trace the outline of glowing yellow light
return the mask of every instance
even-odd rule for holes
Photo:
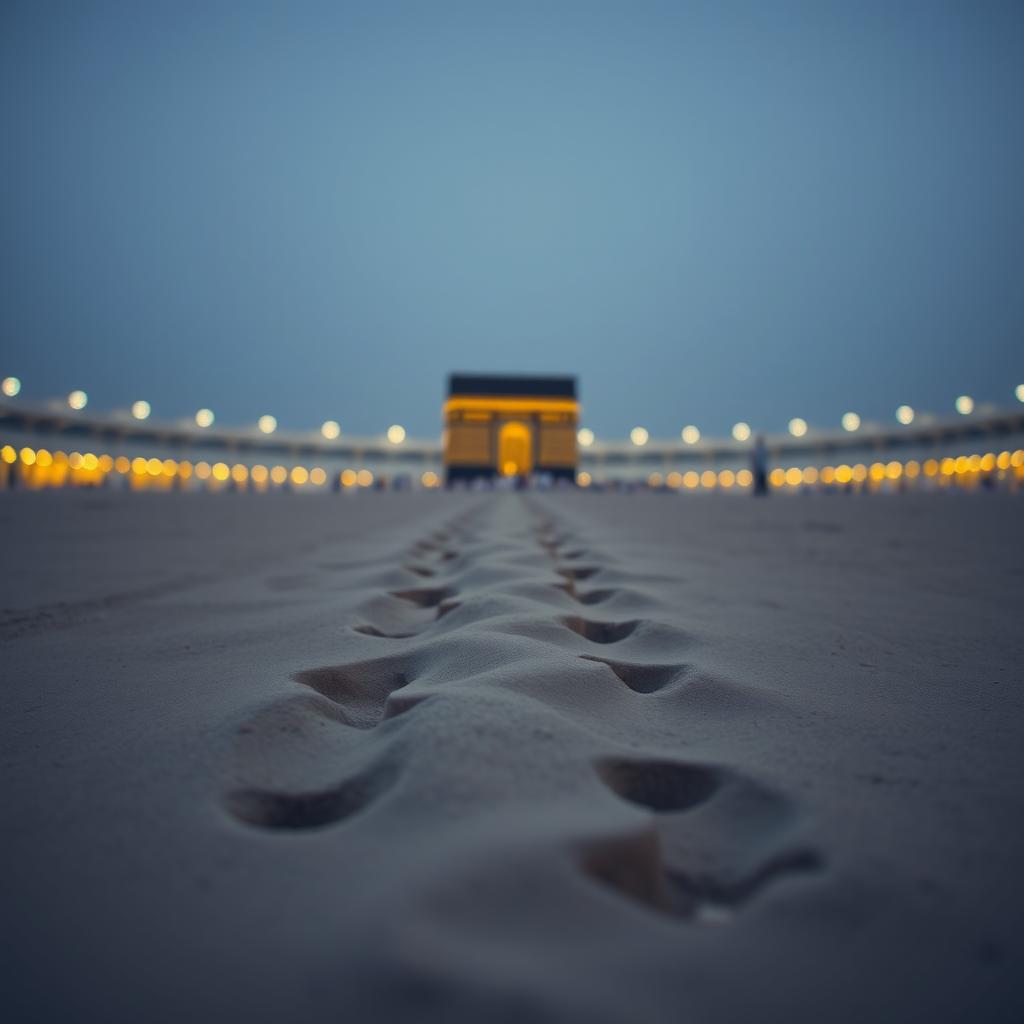
[[[930,476],[936,476],[939,471],[939,463],[936,459],[932,458],[927,460],[926,460],[923,467],[925,475]]]
[[[134,402],[131,408],[131,412],[133,417],[139,420],[145,420],[151,415],[151,407],[149,402],[144,400],[139,400]]]
[[[268,480],[269,472],[266,466],[259,464],[253,466],[251,472],[251,478],[254,483],[263,484]]]
[[[5,463],[12,464],[17,461],[17,451],[10,445],[5,445],[0,451],[0,455]]]
[[[581,428],[577,433],[577,440],[578,444],[584,447],[589,447],[594,443],[595,437],[594,432],[588,428]]]
[[[995,468],[996,458],[994,453],[987,453],[981,457],[980,465],[980,469],[985,472],[990,472]]]
[[[1008,469],[1011,464],[1011,455],[1009,451],[1003,451],[997,456],[996,463],[997,467],[1002,470]]]
[[[875,463],[870,466],[869,473],[870,477],[873,481],[880,482],[885,478],[886,473],[884,464],[880,463]]]
[[[231,477],[234,482],[239,483],[244,483],[248,478],[249,474],[248,467],[243,464],[234,464],[231,469]]]
[[[502,466],[502,473],[506,476],[513,476],[517,474],[518,470],[518,465],[513,461],[505,461]]]
[[[1015,396],[1019,402],[1024,403],[1024,384],[1018,384],[1015,388]]]
[[[195,474],[199,479],[204,480],[208,479],[212,473],[212,468],[206,461],[201,461],[195,465]]]
[[[195,423],[201,428],[207,428],[211,426],[215,419],[214,413],[209,408],[200,408],[195,414]]]
[[[358,481],[358,475],[353,469],[345,469],[341,475],[341,482],[343,486],[348,487],[356,485]]]
[[[100,471],[105,473],[110,472],[113,466],[113,458],[108,454],[104,454],[98,457],[98,467]]]
[[[1024,450],[1016,450],[1011,456],[1011,465],[1015,468],[1024,465]]]
[[[280,485],[286,482],[288,478],[288,471],[286,467],[279,465],[273,467],[270,472],[271,481],[275,484]]]
[[[913,422],[915,415],[914,410],[908,405],[900,405],[896,411],[896,418],[901,424],[908,425]]]
[[[649,439],[649,434],[647,430],[640,426],[636,426],[630,432],[630,439],[633,445],[640,447],[646,445]]]
[[[739,487],[750,487],[753,481],[753,475],[751,471],[746,469],[744,469],[737,472],[736,477],[736,482]]]
[[[70,408],[74,410],[81,410],[87,405],[88,399],[86,392],[79,390],[74,390],[68,396],[67,401]]]
[[[802,475],[802,479],[805,484],[812,484],[818,481],[819,475],[818,468],[811,466],[804,468]]]
[[[98,459],[96,455],[92,453],[87,453],[82,456],[81,468],[90,472],[95,471],[98,467]]]
[[[692,489],[697,487],[700,481],[700,475],[695,471],[691,470],[686,472],[683,477],[683,483],[686,488]]]
[[[844,413],[841,419],[841,424],[844,430],[848,432],[854,432],[858,430],[861,424],[861,418],[857,413],[852,411]]]
[[[711,470],[706,470],[701,475],[700,479],[702,485],[706,488],[713,488],[717,482],[717,474]]]
[[[11,376],[3,379],[2,383],[0,383],[0,389],[5,396],[12,397],[18,395],[21,389],[21,381],[16,377]]]
[[[362,487],[368,487],[372,485],[374,481],[374,476],[372,472],[366,469],[361,469],[357,474],[357,483]]]
[[[329,420],[323,423],[321,427],[321,432],[324,438],[330,440],[336,439],[340,436],[341,430],[340,425],[337,421]]]
[[[968,460],[968,469],[972,472],[978,472],[981,468],[981,456],[977,454],[972,454]]]
[[[577,474],[576,480],[578,485],[582,487],[590,487],[592,480],[591,476],[587,471],[582,471]]]
[[[433,488],[439,485],[439,475],[432,471],[425,471],[421,477],[421,485],[427,488]]]
[[[835,473],[835,479],[838,484],[847,484],[852,480],[853,476],[852,470],[849,465],[844,464],[837,467]]]
[[[788,426],[789,433],[795,437],[802,437],[807,433],[808,425],[804,419],[797,417],[790,420]]]
[[[162,467],[163,474],[170,477],[175,475],[178,467],[175,460],[168,458],[163,460]]]
[[[654,472],[649,475],[647,482],[649,486],[656,487],[660,487],[663,482],[662,473]]]
[[[25,465],[30,466],[34,464],[36,460],[36,454],[34,450],[28,447],[23,447],[20,451],[19,455],[21,460]]]
[[[797,486],[803,481],[803,474],[800,468],[796,467],[790,467],[785,473],[785,482],[791,486]]]
[[[904,473],[907,478],[914,479],[920,475],[921,467],[919,463],[914,460],[909,460],[904,467]]]
[[[402,443],[406,437],[406,433],[405,428],[398,424],[394,424],[389,427],[387,431],[387,439],[391,444],[398,445]]]
[[[159,476],[163,474],[163,470],[164,468],[162,460],[154,457],[147,460],[147,470],[150,475],[155,476]]]
[[[894,480],[899,479],[903,472],[903,465],[898,461],[892,460],[885,467],[885,474],[889,479]]]
[[[147,460],[141,457],[137,457],[132,460],[131,467],[134,473],[141,475],[146,473],[148,468]],[[72,468],[75,468],[74,461],[74,455],[77,453],[73,453],[70,461]]]
[[[274,433],[277,427],[277,421],[275,417],[266,413],[258,418],[257,425],[259,430],[263,433],[268,435]]]
[[[193,465],[188,461],[181,461],[178,466],[178,473],[182,479],[189,479],[193,474]]]
[[[852,467],[851,474],[852,480],[859,483],[864,482],[867,478],[868,473],[867,468],[864,464],[857,464]]]
[[[972,413],[974,409],[974,401],[972,397],[967,395],[959,395],[955,401],[956,411],[962,415],[968,415]]]
[[[117,457],[114,462],[114,469],[120,474],[127,474],[132,467],[131,461],[127,457],[122,455]]]
[[[751,435],[751,428],[746,422],[737,422],[732,429],[732,435],[735,440],[742,442],[748,440]]]
[[[223,482],[228,480],[230,475],[230,469],[225,463],[220,462],[213,465],[211,470],[213,478],[219,481]]]
[[[681,439],[687,444],[691,445],[697,443],[701,436],[700,431],[695,425],[686,425],[681,432]]]
[[[769,481],[773,487],[782,487],[786,482],[786,471],[781,468],[774,468],[769,475]]]
[[[327,475],[324,469],[320,467],[314,467],[310,473],[310,483],[316,486],[321,486],[325,484]]]
[[[820,478],[823,484],[829,485],[834,481],[835,475],[835,471],[833,467],[829,466],[824,466],[821,471]]]
[[[964,473],[968,471],[969,467],[969,459],[965,456],[960,456],[955,461],[955,472],[960,473]]]
[[[728,488],[732,487],[736,481],[736,475],[734,471],[726,469],[722,471],[718,474],[718,482],[720,486]]]
[[[68,458],[68,462],[69,466],[72,470],[76,470],[82,468],[83,456],[78,452],[72,452]],[[143,460],[144,464],[143,473],[145,470],[145,460]]]
[[[666,484],[672,488],[678,488],[682,485],[683,479],[682,474],[676,471],[673,471],[668,474],[666,478]]]
[[[956,460],[950,457],[947,457],[942,459],[940,466],[941,472],[944,476],[951,476],[956,470]]]

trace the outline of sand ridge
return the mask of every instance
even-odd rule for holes
[[[742,713],[743,688],[695,668],[690,659],[700,640],[657,618],[657,601],[629,584],[629,572],[618,571],[563,524],[526,499],[516,497],[459,515],[410,546],[400,565],[409,582],[369,597],[348,629],[383,650],[377,655],[295,671],[296,690],[260,710],[240,730],[222,800],[227,813],[246,826],[287,834],[324,828],[371,829],[390,801],[401,801],[404,780],[422,751],[444,758],[433,731],[431,711],[447,720],[449,707],[498,716],[510,704],[543,720],[551,745],[571,749],[582,729],[592,750],[569,767],[582,801],[601,803],[599,787],[636,811],[625,825],[576,829],[567,823],[557,849],[594,885],[594,899],[609,891],[650,911],[691,922],[726,921],[767,887],[822,870],[823,857],[801,837],[801,812],[792,799],[729,765],[688,758],[645,741],[654,700],[665,699],[674,707],[696,698],[709,710],[722,703],[730,716]],[[497,798],[518,804],[519,769],[512,749],[507,773],[488,780]],[[565,799],[560,757],[546,773],[550,792],[531,793],[544,815],[545,797]],[[572,693],[585,689],[601,708],[573,716]],[[423,827],[443,831],[447,813]],[[618,607],[644,610],[644,615],[617,616]],[[602,728],[602,712],[613,715],[615,730]],[[503,758],[487,750],[490,769]],[[460,749],[453,772],[466,760]]]

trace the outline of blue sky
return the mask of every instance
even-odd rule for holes
[[[795,416],[832,426],[846,409],[888,420],[899,403],[947,413],[957,393],[1007,404],[1024,376],[1024,5],[1017,3],[549,3],[10,3],[0,8],[0,125],[4,141],[0,245],[0,375],[18,374],[30,399],[85,388],[95,408],[113,408],[146,397],[161,418],[212,406],[221,422],[250,422],[266,411],[295,429],[336,418],[350,434],[376,433],[398,420],[414,434],[435,434],[448,371],[577,373],[587,421],[601,436],[623,436],[634,423],[667,437],[689,422],[721,435],[739,418],[773,431]]]

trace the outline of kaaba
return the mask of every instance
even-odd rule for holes
[[[506,477],[522,478],[543,475],[575,483],[577,462],[576,434],[579,410],[575,377],[452,374],[449,378],[448,396],[444,406],[444,459],[447,483]]]

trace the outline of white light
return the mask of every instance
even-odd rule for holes
[[[331,440],[338,438],[341,432],[340,425],[335,421],[329,420],[322,423],[321,432],[324,438]]]
[[[271,434],[277,429],[277,422],[275,417],[271,415],[262,415],[257,422],[258,429],[265,434]]]
[[[691,445],[697,443],[700,439],[701,435],[699,430],[696,426],[688,425],[681,430],[681,439],[687,444]]]
[[[215,417],[213,411],[207,408],[200,408],[195,415],[195,421],[198,426],[202,428],[207,428],[213,424]]]
[[[584,447],[588,447],[592,445],[595,439],[594,432],[588,428],[581,428],[577,433],[577,440],[580,445]]]
[[[751,428],[746,422],[737,422],[732,429],[732,435],[734,439],[741,442],[748,440],[751,435]]]
[[[856,412],[847,412],[842,417],[841,422],[843,429],[849,432],[854,432],[858,430],[861,424],[861,418]]]
[[[406,434],[405,428],[398,424],[394,424],[387,429],[387,438],[389,442],[395,445],[399,445],[405,440]]]
[[[802,437],[807,433],[808,425],[804,419],[797,417],[790,420],[788,425],[788,429],[791,435],[795,437]]]
[[[645,428],[638,426],[632,429],[630,433],[630,439],[635,446],[643,446],[649,441],[649,433]]]
[[[974,402],[973,398],[967,395],[962,395],[956,398],[955,405],[957,412],[963,415],[970,415],[974,409]]]
[[[88,397],[84,391],[80,390],[74,390],[68,396],[67,401],[70,408],[74,410],[81,410],[87,405]]]
[[[19,378],[11,376],[3,379],[2,384],[0,384],[0,389],[6,397],[15,397],[21,390],[21,383]]]
[[[1015,395],[1018,401],[1024,403],[1024,384],[1018,384],[1015,389]]]
[[[150,416],[151,410],[150,403],[144,400],[138,400],[132,404],[131,410],[133,417],[139,420],[145,420]]]
[[[908,425],[913,422],[915,414],[913,409],[907,405],[900,405],[896,411],[896,418],[901,424]]]

